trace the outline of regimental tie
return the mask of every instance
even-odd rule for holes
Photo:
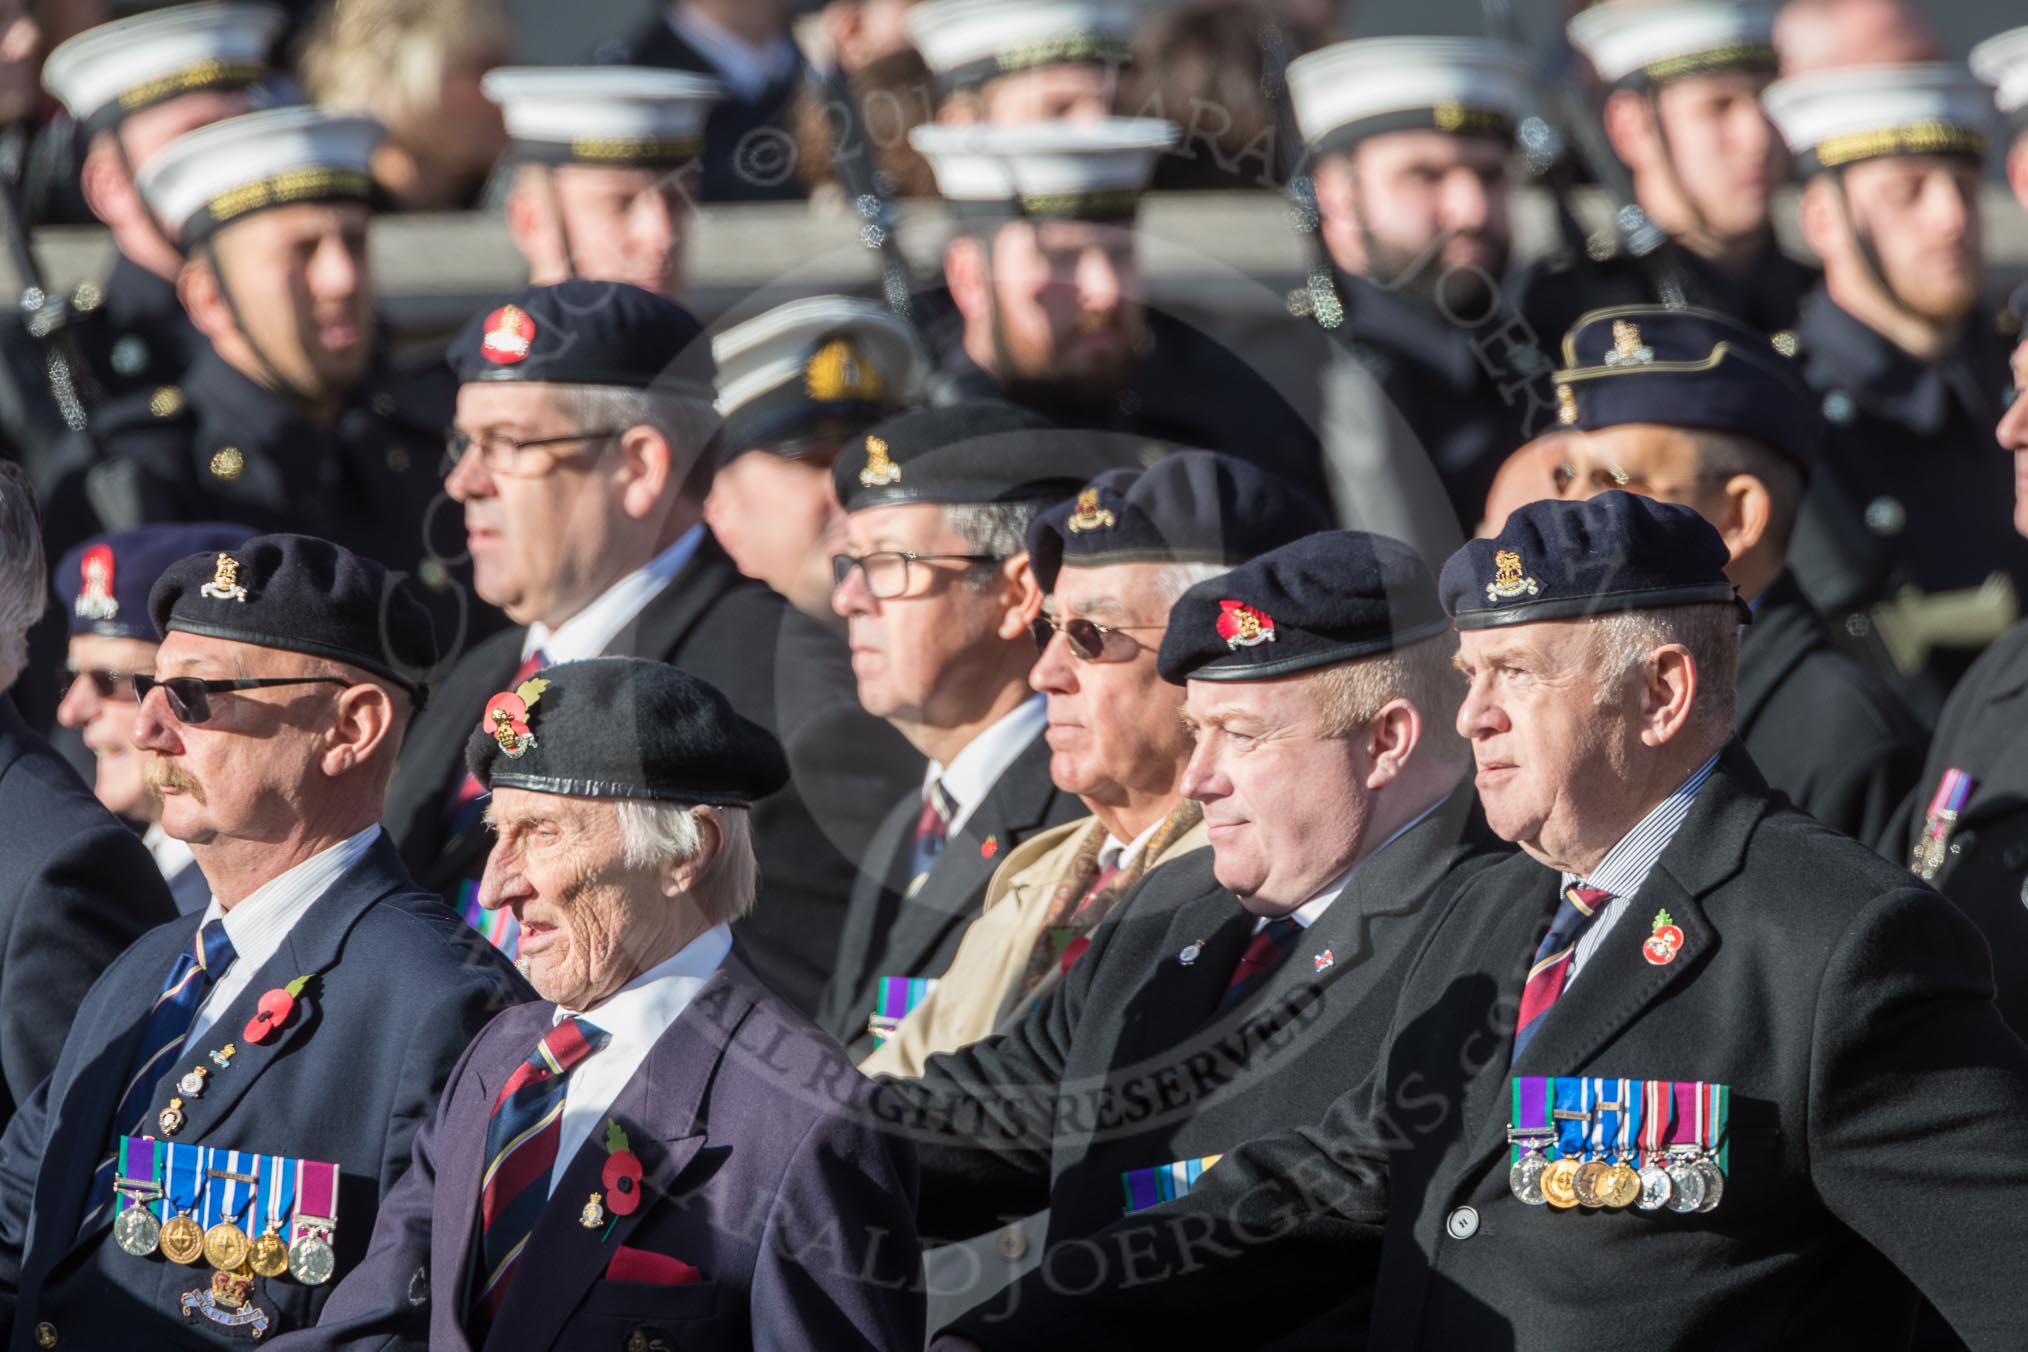
[[[911,876],[906,895],[913,897],[925,885],[929,873],[947,842],[949,826],[959,806],[939,780],[932,782],[924,796],[912,839]]]
[[[1608,891],[1573,884],[1565,889],[1547,933],[1538,946],[1522,994],[1510,1062],[1517,1060],[1564,989],[1578,942],[1613,897]]]
[[[580,1016],[555,1025],[501,1087],[493,1106],[486,1137],[486,1166],[481,1185],[481,1264],[477,1270],[469,1321],[473,1346],[481,1344],[506,1295],[527,1242],[549,1201],[551,1173],[556,1162],[568,1076],[572,1069],[608,1043],[610,1034]]]
[[[151,1102],[158,1081],[180,1051],[198,1009],[215,982],[237,958],[221,918],[203,924],[189,947],[179,954],[151,1011],[136,1051],[136,1061],[110,1123],[102,1160],[95,1172],[80,1235],[88,1234],[106,1213],[111,1198],[115,1151],[121,1135],[142,1134],[142,1119]]]
[[[1218,1006],[1218,1012],[1223,1013],[1256,991],[1267,976],[1288,954],[1304,927],[1291,916],[1268,921],[1254,934],[1239,958]]]
[[[459,879],[457,886],[458,909],[465,922],[500,949],[510,959],[518,955],[518,925],[509,909],[505,908],[490,912],[478,904],[479,878]],[[468,772],[445,804],[442,815],[446,841],[461,839],[480,828],[486,803],[486,792],[477,777]],[[549,664],[543,650],[537,649],[524,659],[505,688],[513,690]]]

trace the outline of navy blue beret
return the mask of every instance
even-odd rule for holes
[[[1442,600],[1460,630],[1701,603],[1735,601],[1735,590],[1724,571],[1730,553],[1719,533],[1691,508],[1617,490],[1583,501],[1541,500],[1515,510],[1496,538],[1469,541],[1446,562],[1441,577]]]
[[[1196,562],[1234,565],[1308,534],[1328,529],[1331,523],[1317,504],[1280,478],[1236,458],[1207,451],[1184,451],[1171,454],[1150,467],[1112,470],[1097,476],[1070,501],[1047,510],[1032,524],[1028,536],[1030,558],[1042,588],[1052,589],[1061,566],[1094,567],[1133,562]]]
[[[639,658],[603,657],[552,666],[514,690],[499,692],[473,712],[475,727],[467,743],[466,760],[473,775],[489,790],[506,787],[567,796],[745,807],[783,788],[789,776],[785,755],[771,732],[736,713],[717,688],[668,664]]]
[[[1560,424],[1588,431],[1634,423],[1709,430],[1746,437],[1787,455],[1806,471],[1813,465],[1824,431],[1820,400],[1811,393],[1792,359],[1782,354],[1773,341],[1725,315],[1697,309],[1641,305],[1594,310],[1581,317],[1564,339],[1564,368],[1555,374]]]
[[[548,286],[529,288],[468,321],[451,342],[446,357],[460,382],[503,381],[623,386],[713,400],[716,374],[711,342],[697,318],[678,303],[630,284],[575,279]]]
[[[419,707],[426,697],[427,681],[439,658],[432,621],[411,582],[391,576],[379,563],[318,537],[273,533],[248,539],[235,548],[194,553],[167,567],[151,591],[148,607],[158,638],[177,631],[326,658],[360,668],[408,689]]]
[[[838,499],[847,513],[869,508],[920,503],[952,505],[1067,498],[1108,463],[1090,436],[1061,428],[1040,415],[1010,403],[982,400],[909,411],[880,423],[846,445],[832,465]]]
[[[60,561],[54,578],[58,596],[68,616],[69,633],[154,641],[158,638],[149,609],[149,595],[156,581],[170,565],[195,552],[234,549],[256,533],[251,527],[220,523],[180,524],[151,525],[94,536],[73,547]]]
[[[1172,608],[1157,662],[1162,678],[1177,685],[1189,680],[1245,681],[1264,680],[1385,653],[1443,634],[1450,626],[1439,601],[1434,577],[1413,548],[1389,537],[1343,529],[1313,534],[1268,552],[1186,592]]]

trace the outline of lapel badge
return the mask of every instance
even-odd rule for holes
[[[181,1130],[187,1120],[183,1109],[183,1099],[173,1096],[168,1104],[158,1116],[158,1124],[164,1136],[172,1136]]]
[[[1321,973],[1334,965],[1335,959],[1332,950],[1328,949],[1314,956],[1314,971]]]
[[[579,1222],[582,1227],[588,1229],[597,1229],[606,1222],[601,1193],[593,1192],[580,1212]]]
[[[1069,532],[1078,533],[1110,528],[1116,524],[1115,515],[1109,510],[1101,507],[1099,490],[1093,487],[1084,489],[1077,498],[1074,512],[1066,522]]]
[[[874,487],[885,486],[900,482],[902,477],[901,468],[892,462],[887,443],[881,438],[869,435],[866,439],[867,462],[858,475],[862,487]]]
[[[530,710],[551,683],[540,676],[522,682],[514,691],[496,694],[487,704],[481,727],[495,739],[504,754],[516,760],[538,744],[527,722]]]
[[[1540,587],[1536,580],[1525,575],[1519,553],[1507,550],[1498,550],[1495,555],[1495,578],[1485,588],[1488,602],[1512,599],[1525,595],[1533,596],[1539,593]]]
[[[822,344],[806,363],[804,375],[805,395],[812,401],[827,403],[845,401],[877,402],[885,398],[884,383],[878,370],[849,338],[838,337]]]
[[[293,980],[287,986],[269,989],[258,999],[255,1016],[245,1025],[242,1034],[244,1039],[256,1045],[263,1044],[288,1021],[295,1007],[296,1001],[311,980],[313,974],[306,974]],[[229,1058],[235,1050],[229,1046],[224,1053]]]
[[[608,1157],[602,1171],[601,1180],[606,1190],[608,1207],[614,1216],[627,1216],[637,1210],[641,1202],[643,1169],[641,1162],[631,1150],[629,1137],[615,1119],[609,1118],[605,1141]]]
[[[1188,966],[1193,964],[1201,957],[1205,941],[1200,938],[1192,941],[1181,950],[1178,955],[1178,960],[1181,965]]]
[[[200,1098],[204,1091],[206,1078],[209,1072],[202,1066],[194,1068],[181,1077],[178,1083],[178,1089],[183,1096],[192,1099]]]
[[[200,596],[211,599],[228,600],[244,603],[249,600],[247,590],[237,582],[240,563],[229,554],[221,552],[217,555],[213,579],[199,587]]]
[[[1637,323],[1627,320],[1615,320],[1613,326],[1614,350],[1605,355],[1604,364],[1608,367],[1644,365],[1652,364],[1656,358],[1653,349],[1643,343]]]
[[[1265,642],[1273,642],[1277,639],[1275,622],[1263,612],[1238,600],[1224,599],[1220,601],[1220,612],[1215,625],[1217,633],[1227,642],[1229,650],[1257,646]]]
[[[1643,944],[1643,955],[1649,963],[1659,966],[1666,965],[1673,961],[1683,946],[1685,941],[1682,930],[1674,924],[1668,911],[1664,909],[1657,912],[1653,923],[1651,935]]]
[[[1000,847],[997,835],[989,835],[982,843],[980,847],[980,857],[989,860],[996,857]]]
[[[237,1051],[236,1044],[228,1043],[225,1047],[209,1052],[209,1058],[218,1069],[222,1070],[228,1068],[231,1060]]]
[[[507,305],[496,310],[485,320],[481,354],[494,363],[508,365],[519,363],[528,356],[538,328],[532,318],[517,306]]]
[[[115,571],[115,557],[109,545],[100,544],[86,550],[81,561],[81,587],[73,607],[76,616],[83,619],[105,621],[116,619],[119,609],[113,590]]]

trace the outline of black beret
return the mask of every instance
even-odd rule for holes
[[[1691,508],[1617,490],[1583,501],[1541,500],[1515,510],[1496,538],[1469,541],[1447,561],[1440,578],[1443,601],[1460,630],[1581,617],[1605,613],[1737,600],[1724,571],[1729,552],[1718,532]]]
[[[1188,590],[1173,606],[1158,658],[1158,671],[1167,682],[1264,680],[1385,653],[1443,634],[1450,626],[1438,599],[1435,579],[1414,549],[1393,538],[1352,530],[1315,533],[1278,548]]]
[[[692,312],[673,301],[630,284],[575,279],[548,286],[530,288],[467,322],[450,344],[446,357],[460,382],[500,381],[622,386],[713,400],[716,372],[711,341]]]
[[[981,400],[907,412],[883,421],[845,446],[833,464],[834,485],[845,512],[905,504],[978,504],[1067,498],[1110,462],[1098,452],[1092,437],[1060,428],[1041,415],[1009,403]]]
[[[1331,523],[1315,503],[1285,481],[1237,458],[1206,451],[1183,451],[1169,455],[1151,467],[1112,470],[1095,477],[1070,501],[1048,509],[1030,527],[1028,542],[1032,565],[1044,590],[1053,589],[1061,566],[1093,567],[1136,562],[1197,562],[1234,565],[1308,534],[1327,530]]]
[[[158,637],[149,609],[150,590],[170,565],[195,552],[234,549],[256,533],[251,527],[219,523],[187,524],[155,524],[91,537],[70,549],[58,565],[55,580],[58,597],[68,615],[70,633],[155,641]]]
[[[790,777],[782,747],[768,730],[736,713],[717,688],[668,664],[639,658],[605,657],[555,665],[513,690],[499,692],[474,712],[476,727],[467,743],[466,762],[475,778],[489,790],[505,787],[569,796],[744,807],[781,789]]]
[[[1555,374],[1560,424],[1588,431],[1633,423],[1711,430],[1746,437],[1786,454],[1807,472],[1813,464],[1825,430],[1820,405],[1792,361],[1769,338],[1724,315],[1704,310],[1641,305],[1593,310],[1580,318],[1563,340],[1564,368]]]
[[[191,554],[166,569],[149,594],[149,609],[158,638],[179,631],[341,661],[387,679],[409,690],[419,707],[426,697],[426,683],[439,658],[432,621],[411,583],[390,575],[380,564],[326,540],[305,535],[274,534],[255,537],[232,549]]]

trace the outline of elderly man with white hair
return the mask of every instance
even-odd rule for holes
[[[602,658],[562,664],[486,701],[467,761],[492,794],[487,812],[497,840],[484,872],[482,904],[511,910],[521,924],[520,965],[544,999],[500,1016],[475,1042],[416,1141],[414,1169],[380,1217],[366,1261],[335,1292],[319,1326],[285,1348],[420,1346],[519,1349],[613,1345],[739,1347],[908,1349],[922,1344],[913,1152],[876,1130],[864,1106],[870,1090],[836,1046],[757,976],[728,926],[754,903],[757,868],[747,812],[788,777],[781,746],[710,686],[668,665],[638,659]]]
[[[139,934],[176,914],[165,886],[140,840],[96,801],[61,757],[31,730],[4,694],[22,673],[28,657],[27,634],[46,609],[47,580],[36,503],[23,471],[0,461],[0,820],[7,822],[7,843],[0,851],[0,1126],[50,1072],[83,996],[110,962]]]

